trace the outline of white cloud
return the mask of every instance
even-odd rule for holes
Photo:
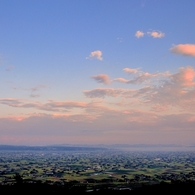
[[[88,59],[94,58],[99,60],[103,60],[102,55],[102,51],[98,50],[91,52],[89,56],[90,57],[85,58]]]
[[[154,38],[161,38],[165,36],[165,34],[160,31],[154,31],[150,32],[147,32],[148,34]]]
[[[158,31],[152,30],[154,31],[148,31],[147,34],[152,37],[155,38],[161,38],[165,36],[165,33],[161,32],[162,31]],[[146,33],[143,32],[138,30],[135,34],[136,37],[139,38],[143,37]]]
[[[144,36],[144,32],[138,30],[135,34],[136,37],[139,38]]]
[[[195,57],[195,44],[180,44],[173,46],[170,50],[171,52],[177,54],[187,56],[191,56]]]

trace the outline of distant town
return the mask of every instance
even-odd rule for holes
[[[163,183],[171,184],[181,182],[195,182],[195,151],[130,151],[104,147],[94,147],[62,146],[9,146],[0,146],[0,186],[12,186],[18,183],[33,184],[42,184],[62,186],[67,186],[71,189],[79,186],[85,189],[86,192],[96,191],[100,189],[113,189],[129,191],[143,186],[144,185],[154,185]]]

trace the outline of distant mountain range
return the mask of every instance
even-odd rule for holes
[[[0,145],[0,150],[9,151],[81,151],[100,150],[101,148],[101,150],[104,148],[92,147],[76,146],[65,146],[61,145],[55,146],[30,146],[14,145]]]
[[[165,145],[159,144],[151,145],[153,144],[120,144],[106,145],[100,144],[102,145],[86,145],[88,144],[82,145],[78,145],[64,144],[60,144],[62,145],[56,145],[40,146],[36,146],[16,145],[0,145],[0,150],[15,150],[13,151],[22,150],[41,151],[77,151],[104,150],[109,150],[113,149],[116,150],[135,151],[187,151],[185,150],[195,151],[195,145],[181,145],[169,144]]]

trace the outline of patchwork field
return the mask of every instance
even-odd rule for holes
[[[31,182],[47,183],[63,185],[68,183],[81,184],[86,185],[88,189],[93,188],[97,188],[104,185],[114,186],[133,187],[137,185],[150,184],[148,185],[155,184],[162,182],[167,182],[169,183],[179,181],[195,181],[195,152],[191,151],[179,152],[164,152],[152,151],[148,152],[134,151],[135,152],[104,149],[79,150],[75,148],[71,150],[0,150],[0,185],[11,185],[14,183],[19,181],[18,178],[22,182]]]

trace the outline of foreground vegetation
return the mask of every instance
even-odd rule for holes
[[[192,188],[195,189],[195,151],[175,152],[159,152],[155,151],[143,152],[121,151],[102,148],[68,148],[51,148],[47,149],[39,148],[34,149],[30,148],[25,148],[19,150],[3,149],[0,152],[0,190],[5,191],[10,190],[19,191],[27,189],[32,191],[37,189],[53,193],[58,192],[58,194],[76,191],[87,193],[98,193],[103,191],[110,191],[115,192],[119,191],[125,193],[141,192],[141,188],[143,191],[161,189],[168,190],[188,190]]]

